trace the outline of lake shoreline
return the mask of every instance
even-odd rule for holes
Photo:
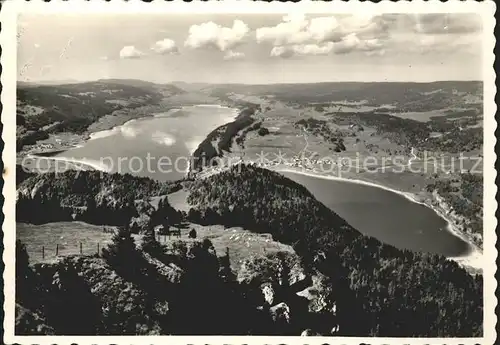
[[[278,173],[283,172],[295,173],[322,179],[340,181],[351,183],[360,184],[382,189],[395,193],[404,197],[411,202],[419,204],[429,208],[447,223],[446,229],[453,235],[457,237],[466,243],[470,249],[468,253],[462,256],[456,257],[447,257],[447,259],[454,261],[464,268],[469,268],[469,271],[482,272],[483,267],[482,250],[457,228],[453,224],[452,220],[448,217],[439,209],[427,200],[422,201],[416,194],[399,190],[374,182],[351,178],[341,177],[330,175],[322,174],[309,168],[275,164],[260,165],[252,161],[240,161],[232,165],[236,165],[241,163],[245,164],[255,164],[263,168],[274,171]],[[205,168],[202,172],[198,173],[199,178],[204,178],[221,172],[231,167],[229,166],[224,169],[216,168]]]
[[[109,173],[110,171],[108,167],[106,167],[99,162],[90,160],[71,158],[61,157],[47,156],[32,154],[28,154],[25,158],[44,160],[50,160],[58,162],[58,161],[68,163],[74,165],[77,170],[82,170],[77,168],[82,165],[90,167],[94,170]],[[58,173],[57,169],[55,172]]]
[[[82,166],[90,167],[94,170],[110,173],[110,169],[99,161],[69,157],[57,157],[56,155],[63,153],[67,153],[73,149],[83,147],[87,142],[107,137],[113,135],[122,128],[130,124],[143,119],[166,117],[167,118],[186,108],[192,107],[226,109],[231,110],[230,114],[214,128],[210,128],[208,132],[203,135],[200,135],[185,144],[191,158],[194,152],[205,139],[211,133],[218,128],[227,124],[235,120],[239,115],[241,110],[237,108],[215,103],[213,104],[197,104],[182,106],[170,107],[161,112],[156,111],[149,114],[143,114],[139,117],[121,116],[114,119],[113,126],[105,127],[101,130],[92,132],[88,131],[82,134],[74,134],[78,139],[73,138],[72,144],[65,143],[61,143],[59,147],[25,152],[19,153],[18,158],[23,158],[45,160],[50,160],[58,162],[64,162],[72,165],[77,169]],[[190,170],[190,160],[188,160],[188,165],[185,175],[187,176]]]
[[[443,213],[440,209],[428,202],[420,200],[417,195],[409,192],[405,192],[388,187],[384,185],[358,179],[347,178],[330,175],[326,175],[307,169],[295,169],[292,167],[281,167],[277,166],[268,168],[270,170],[278,172],[286,172],[330,180],[338,181],[342,181],[350,183],[360,184],[382,189],[395,193],[404,197],[408,200],[415,203],[426,206],[432,210],[447,223],[447,229],[450,233],[464,241],[469,246],[470,250],[466,255],[458,257],[448,257],[448,259],[452,260],[464,266],[469,266],[477,270],[482,270],[481,262],[483,253],[469,238],[453,225],[453,221]]]
[[[382,184],[364,180],[322,174],[309,168],[274,165],[262,167],[278,172],[287,172],[301,174],[312,177],[366,185],[386,190],[400,195],[412,202],[423,205],[431,209],[441,218],[447,223],[447,229],[450,233],[464,241],[469,246],[470,250],[466,255],[458,257],[447,257],[463,266],[469,266],[477,270],[483,270],[480,265],[482,256],[482,250],[453,224],[452,220],[438,207],[434,205],[427,199],[422,200],[418,195],[388,187]],[[91,133],[86,133],[81,135],[82,140],[74,145],[65,149],[58,149],[58,153],[70,150],[72,148],[80,146],[89,140],[93,140],[104,136],[111,135],[117,130],[128,123],[144,118],[155,117],[161,117],[159,112],[153,112],[147,115],[143,114],[139,117],[132,118],[125,116],[118,119],[119,121],[124,120],[122,124],[116,124],[112,127]],[[106,172],[110,172],[108,168],[103,166],[97,162],[90,161],[83,159],[78,159],[62,157],[51,157],[50,152],[55,150],[48,150],[44,152],[26,155],[31,158],[46,159],[58,161],[64,161],[73,164],[78,164],[88,166],[96,170]],[[219,104],[198,104],[189,106],[226,108],[234,110],[233,122],[240,115],[241,109]],[[184,106],[171,107],[162,113],[168,113],[177,110],[182,110]],[[218,128],[231,122],[226,119],[223,123],[208,132],[207,136]],[[189,176],[191,170],[190,161],[188,161],[188,166],[186,170],[186,176]],[[217,172],[212,168],[206,168],[201,171],[202,174],[208,171]],[[205,139],[200,137],[200,142],[196,145],[191,146],[198,148]],[[193,155],[194,151],[189,153]]]
[[[81,147],[89,140],[101,137],[98,133],[109,132],[114,131],[131,121],[140,119],[153,117],[160,112],[165,113],[174,110],[180,110],[183,106],[169,106],[167,107],[159,105],[147,105],[137,108],[132,108],[126,113],[121,113],[118,110],[116,114],[107,114],[92,124],[82,133],[69,133],[72,135],[71,140],[60,138],[61,133],[52,134],[52,137],[36,143],[28,150],[24,149],[16,153],[18,157],[23,157],[28,155],[37,156],[48,156],[58,154],[72,149]],[[43,148],[45,144],[53,147],[50,148]]]

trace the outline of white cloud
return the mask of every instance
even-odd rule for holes
[[[124,59],[128,59],[139,58],[145,55],[144,53],[137,49],[133,46],[126,46],[121,49],[119,54],[120,58]]]
[[[328,55],[333,51],[334,47],[334,43],[330,42],[326,42],[328,43],[320,45],[314,44],[297,45],[285,46],[278,46],[272,48],[270,56],[274,57],[278,57],[287,58],[297,55]]]
[[[151,48],[153,51],[159,54],[173,54],[178,52],[178,49],[176,45],[175,41],[171,40],[172,39],[165,38],[165,39],[155,42]]]
[[[308,23],[304,16],[296,15],[288,15],[283,18],[284,22],[280,23],[273,27],[263,27],[256,30],[256,39],[258,43],[267,42],[271,43],[276,46],[280,46],[288,44],[299,44],[311,39],[311,36],[307,29]]]
[[[319,18],[314,18],[309,21],[308,31],[310,35],[312,40],[316,42],[323,42],[330,41],[334,42],[339,40],[344,34],[344,30],[338,20],[334,17],[317,17]]]
[[[35,48],[39,48],[40,46],[40,44],[36,43],[34,45]]]
[[[373,15],[367,16],[338,16],[319,17],[308,19],[301,15],[294,14],[283,17],[283,21],[273,27],[264,27],[256,30],[256,39],[258,43],[268,42],[275,46],[271,52],[271,56],[289,57],[293,55],[326,55],[330,53],[342,54],[357,50],[366,51],[379,50],[383,48],[383,43],[380,38],[385,38],[387,34],[387,23],[382,17]]]
[[[334,48],[335,44],[331,42],[327,42],[326,44],[319,45],[313,44],[309,44],[305,45],[295,46],[295,51],[297,54],[304,55],[327,55],[332,52],[333,48]]]
[[[238,52],[230,50],[228,51],[227,51],[223,58],[225,60],[234,60],[243,59],[245,56],[245,54],[241,52]]]
[[[340,40],[345,34],[345,31],[337,18],[333,16],[327,17],[319,17],[308,19],[303,16],[295,15],[283,17],[284,22],[280,23],[273,27],[264,27],[256,30],[256,39],[258,43],[267,42],[277,46],[282,45],[295,44],[333,42]]]
[[[353,33],[346,36],[339,42],[334,45],[333,51],[337,54],[342,54],[351,52],[355,50],[364,51],[372,51],[379,50],[383,48],[383,44],[377,39],[373,39],[363,40],[358,37],[355,33]]]
[[[271,51],[271,57],[277,57],[288,58],[296,55],[300,56],[311,55],[327,55],[331,53],[338,54],[344,54],[355,50],[368,52],[367,53],[379,51],[383,50],[383,46],[377,39],[365,40],[359,39],[355,33],[353,33],[346,36],[339,42],[329,42],[318,44],[303,44],[297,45],[275,46]],[[369,54],[373,55],[374,53]]]
[[[197,25],[192,25],[189,30],[189,35],[184,44],[187,47],[196,49],[199,48],[215,47],[221,51],[229,50],[242,43],[243,40],[249,31],[249,27],[241,20],[234,20],[232,27],[223,27],[213,22],[208,22]]]

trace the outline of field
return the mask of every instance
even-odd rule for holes
[[[48,223],[41,225],[36,225],[21,223],[17,223],[16,234],[16,238],[22,241],[26,246],[30,259],[30,264],[41,262],[49,262],[56,259],[56,245],[58,248],[58,255],[62,256],[74,254],[80,254],[80,242],[82,246],[82,253],[85,255],[91,255],[97,253],[97,247],[102,248],[110,242],[112,234],[103,232],[103,226],[96,226],[81,222],[57,222],[55,223]],[[106,226],[107,229],[114,229],[110,226]],[[41,253],[43,248],[44,254]]]
[[[50,262],[56,260],[56,245],[58,249],[58,256],[63,256],[80,254],[80,242],[82,246],[82,255],[89,255],[96,254],[99,246],[99,250],[111,242],[112,233],[103,233],[103,227],[80,222],[57,222],[40,225],[35,225],[23,223],[17,223],[16,238],[22,241],[26,246],[30,259],[30,263]],[[294,252],[291,247],[272,240],[270,234],[258,234],[250,232],[238,227],[226,228],[220,225],[204,226],[197,224],[189,223],[186,228],[181,229],[181,240],[186,241],[194,241],[188,237],[189,230],[196,229],[197,239],[211,239],[218,256],[224,256],[229,251],[231,268],[237,272],[243,260],[252,256],[259,256],[279,251]],[[162,243],[177,240],[176,236],[169,237],[161,236],[157,239]],[[141,235],[134,235],[138,243]],[[104,228],[112,230],[112,225]],[[42,255],[42,248],[45,249]]]
[[[188,212],[190,208],[190,207],[186,200],[189,193],[189,192],[183,189],[173,193],[168,194],[168,200],[171,206],[180,211],[183,211]]]
[[[209,239],[213,244],[218,256],[225,256],[228,249],[231,268],[234,272],[238,272],[241,266],[242,261],[253,256],[261,256],[280,251],[294,253],[293,249],[289,246],[273,240],[270,234],[259,234],[248,231],[240,227],[225,228],[224,226],[220,225],[203,226],[198,224],[189,223],[186,228],[181,229],[181,239],[185,241],[193,241],[193,239],[188,238],[188,234],[191,229],[195,229],[197,236],[197,240],[202,239]],[[179,240],[176,236],[169,237],[165,236],[159,236],[158,241],[163,244],[172,241]]]

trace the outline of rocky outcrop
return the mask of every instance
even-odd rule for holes
[[[246,288],[249,298],[263,311],[267,311],[274,325],[274,330],[279,334],[288,334],[299,335],[303,331],[310,335],[327,335],[336,334],[339,330],[336,297],[333,292],[334,287],[330,284],[327,277],[318,272],[307,274],[295,253],[285,252],[279,252],[275,254],[250,258],[242,262],[237,278],[239,283]],[[305,326],[309,329],[304,331]]]
[[[239,270],[237,278],[238,282],[243,284],[258,285],[265,283],[269,283],[276,286],[289,287],[293,289],[300,290],[302,286],[307,286],[310,280],[300,262],[300,258],[295,253],[285,252],[279,252],[261,256],[255,256],[243,261]]]

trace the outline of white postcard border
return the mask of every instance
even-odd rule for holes
[[[494,116],[496,109],[494,98],[496,93],[495,72],[493,68],[495,39],[493,32],[495,24],[494,14],[496,9],[495,3],[491,1],[483,2],[468,1],[464,2],[452,1],[445,2],[431,1],[394,2],[386,1],[377,4],[355,1],[332,3],[305,1],[297,3],[234,1],[202,2],[195,1],[191,3],[154,1],[150,3],[138,1],[90,1],[74,0],[65,2],[54,0],[50,2],[7,0],[2,5],[0,16],[2,27],[0,38],[2,50],[1,60],[2,68],[1,79],[2,87],[1,100],[3,107],[1,118],[3,125],[2,138],[5,146],[1,156],[4,163],[3,212],[5,217],[3,225],[4,299],[4,343],[35,344],[149,344],[170,342],[192,344],[323,344],[328,343],[351,344],[367,343],[372,344],[400,344],[404,343],[419,344],[493,344],[496,339],[496,321],[495,308],[497,304],[495,293],[497,285],[495,278],[497,253],[495,245],[497,239],[495,231],[497,224],[495,213],[497,208],[494,164],[496,160],[494,149],[496,141],[494,132],[497,126]],[[372,11],[399,13],[407,12],[418,13],[459,13],[476,12],[483,17],[484,52],[483,56],[484,110],[484,144],[484,242],[483,257],[486,263],[483,270],[484,282],[484,330],[482,338],[372,338],[350,337],[310,337],[302,339],[298,337],[224,336],[14,336],[15,304],[14,298],[15,226],[15,158],[16,78],[17,65],[16,20],[18,13],[146,13],[280,13],[285,14],[293,12],[318,13],[374,12]]]

